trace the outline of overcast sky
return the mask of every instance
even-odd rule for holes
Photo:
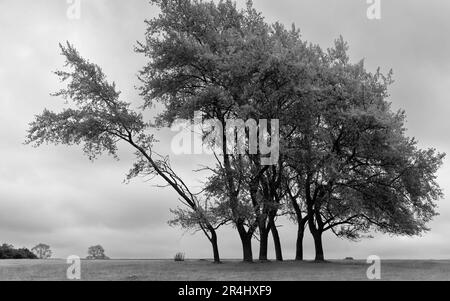
[[[137,40],[143,40],[145,26],[143,21],[158,12],[143,0],[81,0],[81,19],[72,21],[65,14],[69,5],[63,0],[0,0],[0,241],[30,248],[40,242],[51,244],[55,257],[62,258],[72,254],[85,257],[88,246],[102,244],[108,256],[115,258],[169,258],[179,251],[185,252],[187,257],[211,257],[210,245],[202,234],[193,235],[166,225],[170,217],[169,209],[177,206],[177,195],[169,189],[160,189],[138,179],[129,184],[121,183],[133,160],[128,147],[121,148],[121,161],[106,157],[91,163],[78,147],[46,146],[37,149],[23,145],[28,123],[45,108],[57,110],[61,108],[62,100],[48,95],[58,89],[59,82],[52,72],[62,67],[63,60],[59,54],[58,43],[68,40],[76,46],[83,56],[100,65],[109,78],[116,82],[124,97],[137,107],[142,103],[134,88],[138,84],[136,74],[146,61],[132,50]],[[365,0],[255,0],[255,5],[270,22],[278,20],[287,25],[295,23],[302,33],[303,38],[326,48],[341,34],[349,43],[352,60],[365,58],[367,68],[373,72],[379,66],[385,71],[393,68],[396,82],[390,89],[393,107],[406,109],[408,119],[408,135],[417,137],[422,147],[435,147],[442,152],[450,153],[449,97],[450,93],[450,2],[445,0],[381,0],[382,11],[381,20],[367,20]],[[450,204],[446,197],[438,203],[440,215],[430,224],[432,231],[420,238],[403,238],[380,235],[356,243],[334,238],[330,234],[325,237],[325,256],[330,259],[347,257],[364,258],[372,254],[387,258],[450,258]],[[222,257],[241,258],[240,242],[234,229],[220,230],[219,243]],[[197,156],[172,156],[173,166],[194,185],[200,185],[201,177],[193,178],[192,172],[204,158]],[[281,220],[280,233],[286,259],[294,257],[296,226]],[[445,193],[449,195],[450,164],[447,159],[437,178]],[[159,151],[169,153],[170,131],[161,131]],[[313,259],[313,245],[308,233],[305,245],[305,257]],[[254,255],[259,251],[255,244]]]

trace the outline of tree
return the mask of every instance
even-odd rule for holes
[[[52,256],[52,252],[49,245],[41,243],[31,249],[32,252],[40,259],[47,259],[51,257]]]
[[[105,251],[104,248],[100,245],[96,245],[88,248],[88,255],[86,259],[95,260],[103,260],[108,259],[110,258],[105,255]]]
[[[391,73],[384,75],[378,71],[374,74],[367,72],[362,62],[355,64],[349,64],[346,44],[341,37],[336,41],[335,46],[322,56],[322,83],[318,83],[315,92],[298,104],[311,118],[296,119],[298,132],[293,140],[290,162],[296,173],[297,188],[302,190],[298,197],[304,198],[308,219],[308,226],[315,242],[316,260],[324,260],[322,241],[322,233],[330,229],[338,236],[356,240],[364,233],[373,230],[399,235],[418,235],[428,230],[426,224],[437,214],[435,201],[443,196],[436,180],[436,173],[442,162],[444,154],[437,153],[434,149],[422,150],[418,148],[416,140],[406,137],[404,123],[405,115],[403,111],[393,113],[387,100],[387,89],[391,81]]]
[[[206,211],[198,200],[196,195],[192,193],[181,178],[174,172],[167,157],[159,156],[153,149],[154,137],[149,131],[152,127],[149,123],[145,123],[141,114],[130,109],[130,103],[120,100],[120,92],[116,90],[115,82],[110,85],[100,67],[82,58],[74,47],[67,42],[66,46],[60,45],[62,53],[66,59],[66,66],[72,70],[66,71],[57,71],[56,73],[63,82],[68,81],[67,87],[52,95],[63,97],[66,101],[66,107],[61,113],[56,113],[46,110],[35,118],[29,127],[26,143],[31,144],[37,147],[44,143],[75,145],[82,144],[84,153],[92,160],[96,159],[100,154],[107,153],[117,159],[118,142],[123,141],[135,151],[136,160],[127,177],[128,181],[135,176],[159,176],[171,187],[176,191],[180,198],[181,202],[200,217],[199,226],[203,231],[212,245],[215,262],[220,262],[216,231],[217,226],[208,221]]]
[[[143,84],[141,93],[148,108],[156,101],[164,104],[165,109],[158,119],[161,124],[170,125],[178,118],[191,119],[196,111],[202,112],[206,118],[218,120],[225,129],[233,119],[263,118],[268,119],[275,114],[271,111],[265,111],[256,104],[264,96],[258,84],[275,69],[263,67],[269,62],[274,60],[279,42],[276,26],[272,27],[265,23],[263,17],[254,9],[250,0],[245,10],[238,10],[232,1],[209,2],[195,1],[164,1],[154,0],[161,10],[159,16],[147,22],[146,40],[138,46],[137,51],[144,54],[148,59],[148,63],[139,74]],[[244,261],[253,261],[253,255],[251,241],[259,226],[263,244],[268,234],[266,217],[275,215],[261,214],[264,201],[258,200],[261,187],[261,178],[268,168],[258,164],[259,153],[255,156],[235,155],[227,152],[227,137],[224,130],[218,147],[222,150],[216,157],[218,165],[214,173],[220,174],[224,188],[225,202],[229,207],[232,221],[241,239]],[[242,168],[243,164],[248,166],[251,175],[245,192],[238,175],[244,172],[234,167]],[[250,204],[253,215],[250,222],[247,212]],[[277,234],[275,226],[270,226],[273,232]],[[265,102],[265,109],[270,108],[270,104]],[[263,252],[260,258],[268,257]]]

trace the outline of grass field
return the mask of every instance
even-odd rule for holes
[[[227,261],[219,265],[207,261],[197,260],[189,260],[182,262],[175,262],[171,260],[122,260],[90,261],[82,260],[81,265],[81,274],[82,280],[117,280],[121,281],[172,280],[225,280],[229,281],[250,280],[260,281],[269,280],[367,280],[366,271],[369,265],[362,261],[332,261],[324,263],[285,261],[287,262],[245,263],[234,261]],[[450,261],[416,260],[387,260],[381,262],[381,280],[450,280]],[[0,280],[41,280],[45,281],[66,280],[66,270],[69,265],[63,260],[0,260]]]

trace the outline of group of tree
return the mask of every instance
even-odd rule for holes
[[[68,85],[54,95],[67,99],[67,108],[57,113],[45,109],[30,125],[27,142],[38,146],[44,143],[80,145],[91,160],[104,152],[117,157],[118,144],[123,141],[135,151],[136,160],[127,177],[128,181],[137,176],[158,176],[177,193],[183,206],[172,210],[175,216],[171,224],[204,233],[211,244],[215,263],[220,261],[217,231],[220,226],[233,225],[241,241],[244,261],[253,261],[252,239],[259,238],[259,260],[267,260],[268,239],[272,236],[277,261],[283,258],[277,223],[278,216],[287,215],[297,224],[296,260],[303,260],[303,238],[307,228],[314,239],[316,261],[324,260],[322,238],[323,232],[330,231],[339,237],[355,240],[377,231],[397,235],[418,235],[428,230],[427,224],[436,214],[436,201],[443,196],[435,178],[444,156],[433,149],[420,149],[415,139],[406,136],[404,111],[392,111],[388,98],[388,88],[392,81],[392,73],[368,72],[363,61],[352,63],[348,55],[348,46],[341,37],[327,50],[303,40],[295,25],[288,29],[280,23],[268,24],[250,1],[243,10],[230,1],[208,2],[193,0],[153,0],[162,12],[156,17],[147,21],[145,40],[136,46],[136,51],[147,58],[148,62],[139,73],[144,111],[152,109],[155,102],[162,104],[164,109],[154,122],[145,122],[142,112],[131,109],[130,102],[121,99],[115,84],[109,82],[100,67],[83,58],[71,44],[60,45],[68,70],[55,72]],[[274,165],[263,165],[261,152],[227,153],[228,137],[225,132],[210,147],[222,150],[213,154],[218,164],[206,167],[210,174],[201,193],[194,192],[172,167],[167,156],[155,153],[153,131],[156,127],[169,126],[179,119],[192,119],[195,112],[201,112],[205,118],[218,120],[225,129],[230,120],[279,120],[279,156]]]
[[[0,245],[0,259],[37,259],[38,257],[32,252],[29,249],[25,248],[19,248],[17,249],[12,245],[4,243],[4,244]]]
[[[52,252],[49,245],[41,243],[32,248],[31,251],[25,247],[17,249],[12,245],[4,243],[4,244],[0,246],[0,259],[48,259],[52,256]]]

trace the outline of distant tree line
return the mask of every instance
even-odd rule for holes
[[[4,243],[5,244],[0,245],[0,259],[49,259],[52,255],[52,251],[50,246],[41,242],[30,250],[24,247],[17,249],[12,245]],[[105,255],[105,249],[100,245],[96,245],[88,248],[88,255],[85,259],[94,260],[105,260],[110,258]]]
[[[14,248],[14,246],[9,244],[3,243],[0,247],[0,259],[37,259],[38,257],[32,252],[29,249],[25,248]]]
[[[220,262],[217,230],[223,225],[232,225],[242,243],[242,257],[244,261],[253,261],[252,240],[259,238],[259,260],[267,260],[269,236],[273,238],[276,260],[284,260],[277,222],[279,216],[288,216],[297,224],[296,259],[303,260],[303,240],[306,229],[312,234],[315,247],[315,260],[325,260],[322,234],[329,231],[339,237],[356,240],[375,232],[412,236],[429,230],[427,224],[436,214],[436,201],[443,196],[435,177],[444,156],[433,149],[420,149],[415,139],[406,136],[405,112],[392,110],[388,98],[388,87],[393,82],[391,73],[367,72],[363,61],[350,63],[347,44],[341,37],[327,50],[303,40],[294,25],[289,30],[279,23],[268,24],[249,1],[245,9],[238,9],[232,1],[213,2],[177,0],[153,0],[162,12],[155,18],[147,21],[145,40],[137,45],[136,50],[149,60],[139,73],[144,111],[151,110],[156,101],[165,108],[154,122],[145,122],[142,112],[131,109],[130,102],[121,99],[115,84],[108,82],[101,68],[83,58],[71,44],[60,45],[68,70],[55,72],[68,86],[54,94],[68,100],[67,108],[57,113],[45,109],[30,125],[27,142],[38,146],[44,143],[80,145],[91,160],[104,153],[117,157],[118,142],[124,142],[135,151],[136,161],[127,176],[128,180],[138,176],[158,176],[177,193],[183,206],[172,210],[174,217],[170,224],[202,232],[211,244],[214,261]],[[211,146],[222,149],[222,153],[214,153],[217,165],[205,167],[211,173],[201,193],[194,192],[171,166],[168,156],[154,152],[155,139],[152,132],[156,127],[171,126],[177,119],[192,119],[195,112],[201,112],[205,118],[218,120],[226,129],[228,120],[238,119],[249,120],[278,119],[280,124],[279,159],[272,165],[261,164],[262,153],[229,154],[226,150],[228,143],[225,133]]]

